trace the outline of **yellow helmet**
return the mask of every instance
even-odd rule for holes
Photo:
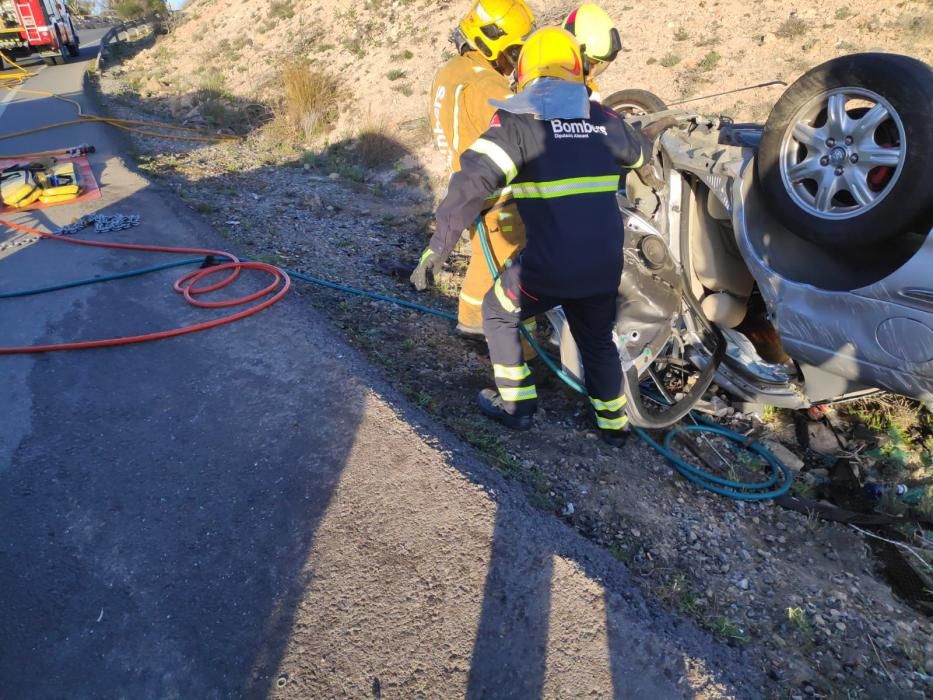
[[[546,27],[535,32],[527,41],[521,51],[517,65],[517,90],[521,90],[529,83],[537,78],[548,77],[582,83],[584,80],[581,53],[576,39],[570,32],[558,27]]]
[[[588,70],[597,65],[603,64],[603,68],[609,63],[614,60],[621,49],[621,39],[618,31],[609,15],[600,7],[592,3],[585,3],[570,13],[565,20],[563,26],[576,37],[580,45],[583,56],[587,63]]]
[[[533,13],[523,0],[476,0],[465,17],[460,22],[459,29],[468,42],[483,54],[488,61],[494,62],[503,54],[514,65],[525,39],[534,31],[535,21]]]

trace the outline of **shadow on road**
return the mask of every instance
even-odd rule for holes
[[[285,314],[271,311],[258,320],[168,341],[122,348],[7,358],[0,362],[0,381],[15,401],[0,408],[8,440],[0,441],[0,510],[4,535],[0,553],[0,595],[5,603],[0,673],[8,696],[166,697],[178,693],[191,697],[264,696],[269,689],[309,576],[305,567],[313,536],[346,463],[363,410],[362,388],[347,383],[301,342],[286,348],[282,341],[300,330]],[[153,308],[171,278],[160,276],[60,293],[57,309],[21,305],[52,317],[37,342],[53,342],[115,332],[128,325],[160,329],[177,324],[177,305]],[[50,267],[53,242],[42,242],[0,262],[4,290],[42,279],[25,273]],[[6,339],[15,336],[16,301],[1,301]],[[83,250],[72,270],[83,270],[88,254]]]
[[[310,556],[319,526],[359,438],[368,385],[353,378],[336,351],[318,353],[316,345],[329,342],[306,331],[298,304],[219,330],[133,347],[4,359],[0,364],[0,386],[19,387],[0,415],[16,439],[0,446],[0,594],[5,606],[0,672],[10,697],[73,695],[147,697],[264,697],[276,694],[276,679],[286,664],[292,639],[323,634],[316,619],[297,618],[317,564]],[[586,666],[607,672],[615,697],[691,696],[684,657],[698,660],[714,674],[740,669],[740,655],[641,600],[620,564],[555,519],[530,510],[520,492],[498,500],[475,638],[468,629],[449,644],[469,646],[468,697],[541,697],[555,666],[591,652],[564,648],[566,639],[607,645],[602,660],[586,658]],[[147,277],[145,281],[103,285],[68,294],[34,310],[51,318],[39,341],[78,338],[90,327],[116,331],[135,324],[163,328],[178,324],[177,307],[154,304],[165,292],[166,277]],[[131,238],[170,231],[181,244],[203,225],[169,194],[149,187],[118,204],[154,217]],[[14,288],[53,265],[47,246],[34,246],[0,262],[0,280]],[[249,188],[264,172],[258,167],[186,184],[192,188]],[[473,481],[498,491],[517,492],[487,468],[457,459],[453,464]],[[382,143],[388,166],[415,157],[403,143]],[[359,152],[360,144],[343,143],[322,154],[327,163]],[[446,447],[463,448],[441,431],[429,428],[426,436]],[[596,597],[581,598],[573,586],[582,579],[593,582]],[[17,311],[0,306],[3,325],[16,323]],[[553,625],[554,604],[559,603],[564,627]],[[591,639],[580,628],[580,618],[594,625]],[[351,607],[337,625],[355,625]],[[425,179],[417,166],[409,170],[414,181]],[[324,673],[323,688],[340,686]],[[119,264],[140,266],[138,255]]]

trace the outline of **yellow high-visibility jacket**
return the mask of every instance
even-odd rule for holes
[[[453,172],[459,171],[459,157],[488,127],[496,108],[488,104],[491,99],[501,100],[512,94],[508,79],[497,71],[476,51],[469,51],[446,62],[435,75],[430,94],[429,117],[435,144]]]

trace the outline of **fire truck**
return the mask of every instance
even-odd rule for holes
[[[0,0],[0,50],[14,60],[36,55],[41,58],[49,65],[63,64],[69,56],[76,57],[79,53],[79,38],[63,0]],[[0,56],[0,69],[7,67]]]

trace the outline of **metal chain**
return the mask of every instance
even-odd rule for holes
[[[129,229],[140,224],[140,215],[126,215],[120,214],[110,215],[94,214],[80,217],[72,223],[61,228],[59,232],[60,235],[70,235],[76,233],[93,224],[96,233],[106,233]]]

